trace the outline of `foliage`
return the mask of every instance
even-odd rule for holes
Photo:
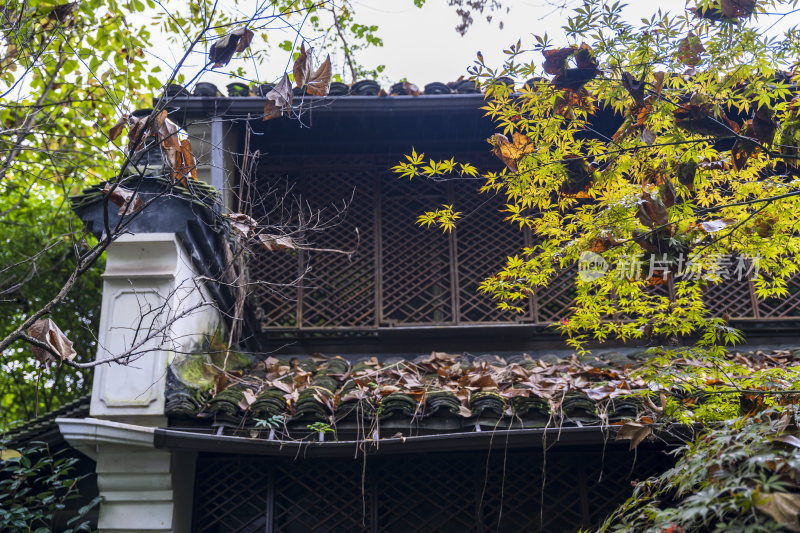
[[[39,0],[30,2],[8,2],[3,6],[0,21],[4,47],[0,81],[0,123],[3,129],[0,144],[3,155],[0,170],[0,226],[2,278],[0,285],[0,311],[6,319],[0,328],[2,339],[58,292],[75,268],[75,251],[87,246],[79,226],[71,219],[67,196],[89,182],[112,177],[115,171],[108,158],[112,155],[103,128],[123,108],[140,101],[144,92],[161,86],[146,70],[142,52],[149,44],[149,31],[125,24],[126,18],[141,10],[139,1],[122,5],[104,0],[92,0],[72,5]],[[65,373],[62,368],[40,369],[24,355],[19,344],[4,350],[0,378],[0,403],[3,413],[0,425],[5,426],[10,421],[34,416],[39,409],[48,410],[87,392],[90,372]],[[81,279],[52,316],[79,347],[78,362],[92,355],[99,308],[101,264]]]
[[[800,442],[796,435],[798,416],[796,410],[784,411],[770,410],[762,413],[757,420],[743,419],[725,421],[676,451],[680,456],[674,467],[655,478],[639,483],[630,499],[612,514],[599,530],[600,532],[629,531],[661,533],[668,530],[674,533],[693,531],[727,532],[799,531],[800,487],[797,480],[800,473],[800,463],[797,452]]]
[[[68,501],[78,498],[77,484],[84,476],[76,476],[73,468],[78,459],[63,456],[64,450],[53,453],[44,442],[30,442],[21,449],[10,449],[5,441],[0,441],[0,514],[0,530],[7,532],[32,532],[41,533],[51,531],[54,514],[65,509]],[[77,510],[77,514],[69,519],[69,527],[64,533],[90,530],[90,524],[85,518],[89,511],[99,503],[99,497]]]
[[[283,425],[284,421],[284,417],[281,415],[272,415],[265,419],[254,418],[256,428],[260,428],[277,429]]]
[[[482,192],[504,196],[507,221],[532,232],[534,243],[508,258],[504,268],[483,282],[481,290],[496,297],[501,308],[522,310],[530,296],[567,272],[575,279],[576,293],[571,315],[556,326],[581,354],[589,341],[638,339],[668,347],[651,349],[654,356],[631,376],[659,394],[659,401],[645,399],[650,412],[620,429],[619,438],[631,439],[631,448],[652,435],[652,421],[712,424],[713,430],[680,450],[681,458],[675,468],[638,486],[633,497],[604,525],[602,531],[799,531],[800,489],[797,485],[796,437],[783,431],[797,430],[794,410],[800,375],[789,351],[772,359],[762,352],[744,355],[721,348],[742,341],[742,335],[728,324],[728,316],[711,316],[704,295],[709,288],[730,278],[753,281],[758,299],[788,297],[787,280],[799,274],[800,242],[796,213],[800,207],[800,33],[795,25],[778,35],[769,23],[797,13],[797,0],[692,0],[683,14],[659,12],[635,25],[626,20],[621,2],[583,0],[563,27],[558,49],[550,35],[535,35],[532,47],[512,46],[501,69],[488,67],[480,54],[471,72],[486,91],[486,113],[500,130],[487,141],[503,169],[481,171]],[[452,160],[434,161],[414,153],[393,170],[410,179],[463,179],[472,176]],[[459,208],[448,205],[420,216],[417,223],[450,231],[459,222],[440,215]],[[691,334],[699,339],[695,348],[669,348]],[[516,92],[503,81],[504,76],[526,81]],[[664,289],[668,282],[674,285],[674,296]]]
[[[764,32],[759,24],[766,12],[782,14],[796,7],[796,0],[766,0],[757,3],[753,16],[744,11],[727,18],[658,12],[635,27],[623,17],[623,4],[585,0],[563,28],[565,37],[574,45],[554,50],[549,35],[537,36],[530,50],[519,43],[507,51],[508,58],[501,69],[487,67],[480,55],[472,71],[488,93],[485,109],[501,131],[488,141],[505,168],[481,173],[484,192],[505,196],[507,220],[534,232],[535,243],[509,258],[504,269],[483,282],[481,289],[497,298],[501,308],[522,309],[527,298],[567,269],[579,267],[582,260],[592,259],[604,263],[608,270],[595,277],[576,276],[577,292],[573,314],[559,326],[578,350],[591,340],[643,338],[658,342],[699,332],[705,346],[741,340],[722,318],[711,318],[702,296],[705,289],[724,280],[725,267],[741,277],[754,276],[758,298],[787,296],[787,279],[798,273],[800,249],[796,212],[800,207],[798,156],[800,97],[795,97],[800,40],[795,28],[779,36]],[[394,168],[401,176],[469,177],[454,161],[428,161],[412,156]],[[506,76],[529,81],[517,93],[497,79]],[[658,288],[673,279],[676,296],[672,300]],[[615,121],[620,125],[612,136],[597,131]],[[437,221],[435,210],[419,218],[425,224]]]

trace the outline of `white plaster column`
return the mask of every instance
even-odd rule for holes
[[[108,363],[95,368],[90,411],[92,417],[146,425],[163,425],[166,421],[164,414],[167,366],[176,358],[197,347],[205,334],[213,333],[218,323],[218,314],[196,274],[188,256],[172,233],[141,233],[133,235],[123,235],[108,247],[98,341],[97,361],[120,355],[134,347],[136,352],[147,351],[128,364]]]
[[[134,351],[144,353],[126,364],[112,362],[95,368],[89,418],[56,420],[67,442],[95,460],[99,493],[104,499],[100,506],[99,529],[101,533],[189,532],[191,524],[195,455],[156,449],[153,442],[154,426],[166,425],[165,408],[166,375],[170,363],[199,347],[206,334],[213,333],[219,323],[219,315],[196,274],[189,257],[173,233],[141,233],[122,236],[108,247],[98,341],[97,361],[117,356],[139,345]]]
[[[194,454],[177,454],[153,448],[153,427],[141,426],[91,418],[81,419],[57,419],[61,433],[72,446],[96,461],[97,482],[99,493],[105,499],[101,502],[98,528],[101,533],[182,533],[190,531],[192,507],[191,496],[194,483]]]

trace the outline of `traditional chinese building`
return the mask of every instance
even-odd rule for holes
[[[551,325],[568,316],[576,270],[566,270],[545,290],[533,294],[522,313],[502,312],[477,285],[536,237],[503,221],[503,198],[478,193],[476,180],[430,181],[399,179],[390,169],[413,149],[430,157],[451,157],[484,168],[498,167],[485,140],[495,131],[481,109],[483,98],[470,83],[427,85],[423,95],[380,97],[374,81],[336,87],[328,98],[297,97],[293,117],[262,121],[263,98],[254,96],[220,97],[206,86],[197,95],[172,98],[170,117],[188,132],[198,161],[198,182],[179,186],[157,172],[132,180],[140,194],[159,196],[158,205],[143,212],[107,251],[98,359],[127,350],[144,301],[178,317],[161,343],[152,340],[152,353],[130,366],[106,365],[96,368],[91,399],[40,423],[93,461],[101,503],[97,527],[104,532],[252,532],[573,531],[594,525],[630,494],[632,480],[645,478],[671,464],[665,452],[677,441],[673,432],[656,432],[632,452],[627,441],[615,441],[616,424],[639,417],[643,405],[628,394],[640,387],[628,374],[646,355],[646,346],[602,346],[588,359],[573,358]],[[349,252],[337,253],[312,249],[254,250],[246,258],[253,289],[243,313],[237,316],[235,287],[224,282],[226,259],[222,250],[231,228],[218,216],[219,210],[245,211],[265,225],[288,213],[276,208],[276,198],[294,198],[313,211],[339,206],[334,222],[314,236],[314,248]],[[730,317],[756,344],[792,343],[796,338],[800,280],[793,280],[789,299],[757,302],[750,282],[731,280],[708,290],[710,309]],[[450,203],[465,215],[450,234],[421,229],[414,223],[420,212]],[[103,232],[106,203],[96,187],[74,199],[74,208],[91,231]],[[215,348],[213,336],[230,328],[233,315],[242,323],[241,344],[234,354]],[[250,181],[240,179],[244,152],[260,154]],[[594,129],[611,135],[619,125],[613,116],[600,113]],[[233,378],[218,379],[220,366],[232,370]],[[143,160],[160,169],[157,152]],[[215,303],[180,316],[199,302]],[[655,288],[668,294],[670,283]]]

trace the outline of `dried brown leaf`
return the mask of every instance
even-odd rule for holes
[[[296,249],[297,247],[294,241],[290,236],[286,236],[266,234],[259,234],[258,239],[261,244],[269,252],[285,249]]]
[[[652,434],[652,430],[651,426],[633,422],[629,422],[622,425],[619,429],[616,435],[616,440],[630,440],[629,450],[634,450],[645,438]]]
[[[273,380],[271,383],[272,387],[276,388],[288,394],[295,392],[295,388],[293,384],[284,382],[279,380]]]
[[[104,187],[102,191],[109,199],[112,203],[119,206],[118,215],[122,216],[132,214],[143,207],[143,203],[137,192],[120,186],[113,187],[113,191],[111,185],[107,183]]]
[[[505,135],[497,133],[487,140],[493,146],[492,151],[512,172],[518,172],[518,162],[527,154],[535,152],[535,148],[529,137],[515,131],[512,135],[513,142],[509,141]]]
[[[125,114],[109,129],[108,134],[109,140],[113,141],[118,138],[121,134],[123,130],[128,123],[128,116],[129,115]]]
[[[545,58],[543,66],[545,73],[553,75],[560,75],[567,67],[567,60],[575,53],[576,49],[575,47],[568,47],[566,48],[546,50],[541,51]]]
[[[404,81],[402,84],[404,90],[407,95],[416,96],[420,96],[421,92],[418,86],[414,84],[407,81]]]
[[[637,216],[640,222],[647,227],[653,228],[658,226],[662,226],[668,224],[668,214],[665,206],[659,197],[656,197],[644,191],[639,202],[638,207]]]
[[[251,217],[242,213],[233,213],[228,215],[232,228],[246,238],[257,226],[257,222]],[[273,358],[269,358],[274,360],[274,362],[278,362]]]
[[[29,336],[47,345],[51,349],[48,350],[38,346],[32,345],[31,350],[32,354],[43,364],[48,364],[57,361],[54,352],[58,357],[58,361],[72,361],[77,355],[73,347],[73,344],[59,328],[51,318],[44,318],[36,321],[28,328],[27,333]]]
[[[235,53],[239,53],[248,48],[253,36],[253,32],[246,28],[240,28],[227,34],[212,44],[209,50],[209,62],[214,63],[213,68],[221,67],[228,64]]]
[[[798,514],[800,514],[800,494],[783,492],[774,492],[772,493],[760,493],[756,498],[755,508],[770,517],[781,525],[785,529],[792,532],[800,532],[800,522],[798,522]]]
[[[292,107],[293,95],[291,85],[288,74],[284,74],[280,82],[271,90],[267,93],[264,110],[264,121],[282,116],[283,112]]]
[[[702,56],[705,51],[705,49],[700,39],[690,31],[687,36],[679,42],[677,56],[680,61],[687,66],[694,67],[702,62]]]
[[[327,96],[330,89],[332,70],[330,56],[328,55],[325,60],[316,71],[312,73],[306,84],[308,94],[318,96]]]
[[[243,398],[238,402],[238,406],[245,411],[249,410],[250,408],[256,400],[256,397],[254,393],[250,388],[243,389]]]
[[[675,205],[676,201],[676,192],[673,184],[669,178],[664,178],[663,182],[659,188],[660,197],[665,207],[669,208]]]
[[[301,48],[298,56],[293,65],[293,72],[295,83],[298,88],[302,87],[311,79],[313,72],[313,59],[311,54],[312,50],[310,47],[307,51],[305,48],[304,43],[301,43]]]

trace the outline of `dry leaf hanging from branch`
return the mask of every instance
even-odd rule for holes
[[[738,18],[746,18],[752,15],[755,9],[756,4],[756,0],[720,0],[716,5],[708,6],[700,6],[690,9],[696,17],[718,22],[725,21],[733,21]]]
[[[72,361],[76,355],[73,344],[51,319],[47,318],[38,320],[28,328],[27,333],[29,336],[49,346],[50,351],[39,346],[32,345],[31,349],[33,356],[42,363],[47,364],[57,361],[54,354],[58,354],[58,361]]]
[[[679,42],[677,54],[678,59],[685,65],[692,67],[696,66],[702,62],[702,54],[706,51],[699,37],[695,35],[690,31],[687,36]]]
[[[119,186],[113,187],[107,183],[104,187],[102,191],[114,204],[120,206],[118,212],[119,216],[130,215],[143,207],[143,203],[137,192]]]
[[[304,86],[311,77],[313,72],[313,60],[311,54],[313,49],[309,48],[307,51],[305,48],[304,43],[301,43],[300,53],[294,63],[293,68],[293,74],[296,85],[299,88]]]
[[[109,140],[113,141],[120,136],[124,128],[128,123],[128,116],[129,115],[125,114],[109,129],[108,134]]]
[[[232,228],[244,237],[246,237],[256,228],[257,224],[256,220],[246,214],[240,213],[234,213],[228,215]]]
[[[297,87],[301,88],[305,86],[308,94],[318,96],[327,96],[330,88],[332,69],[329,54],[325,61],[320,65],[318,69],[314,70],[314,63],[312,55],[312,48],[306,50],[304,44],[301,44],[300,52],[293,66],[293,73],[295,82]]]
[[[634,450],[645,438],[652,434],[652,430],[651,426],[633,422],[629,422],[621,426],[616,435],[616,440],[630,440],[629,450]]]
[[[307,90],[308,94],[318,96],[327,96],[330,89],[332,68],[331,65],[330,56],[328,55],[326,59],[307,81]]]
[[[213,68],[221,67],[229,63],[235,53],[240,53],[248,48],[253,36],[253,32],[246,28],[240,28],[226,35],[212,44],[209,50],[209,61],[214,63]]]
[[[286,236],[263,234],[259,234],[258,239],[263,247],[270,252],[285,249],[296,249],[297,245],[291,237]]]
[[[283,112],[288,109],[291,109],[293,96],[291,85],[288,74],[284,74],[280,82],[271,90],[267,93],[265,103],[263,120],[265,121],[282,116]]]
[[[644,191],[638,204],[637,218],[645,226],[651,228],[658,226],[665,226],[668,222],[668,215],[666,207],[660,197],[651,194]]]

